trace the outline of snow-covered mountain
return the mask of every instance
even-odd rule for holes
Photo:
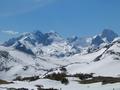
[[[84,55],[82,55],[80,56],[79,54],[74,56],[71,58],[69,58],[71,63],[75,62],[74,60],[76,60],[76,62],[81,62],[79,65],[79,63],[73,64],[75,65],[70,65],[66,67],[68,71],[68,72],[73,74],[81,72],[84,73],[95,73],[96,75],[107,76],[119,76],[120,73],[118,69],[120,68],[120,38],[119,38],[115,40],[111,43],[105,46],[97,51],[96,51],[93,53],[88,54]]]
[[[43,33],[39,31],[32,32],[30,33],[26,33],[16,38],[13,38],[7,41],[3,44],[0,47],[0,79],[8,80],[11,81],[20,76],[23,77],[39,76],[40,77],[44,80],[43,76],[44,77],[49,74],[56,72],[62,72],[61,68],[65,67],[66,71],[67,76],[68,75],[72,75],[78,73],[94,73],[95,76],[106,76],[119,77],[120,71],[119,72],[120,64],[120,38],[117,34],[110,30],[106,29],[100,34],[96,35],[92,37],[84,37],[86,38],[75,37],[67,39],[62,38],[58,33],[54,32]],[[71,80],[71,82],[73,83],[72,81],[76,81],[75,80]],[[88,52],[86,53],[82,54],[84,53],[82,52]],[[43,83],[44,82],[40,83],[43,84]],[[20,82],[23,83],[25,82]],[[62,89],[65,90],[67,89]]]
[[[75,47],[77,47],[77,49],[81,50],[81,51],[83,54],[91,52],[94,52],[96,49],[104,47],[105,45],[111,43],[114,39],[118,37],[118,34],[113,31],[109,29],[105,29],[102,31],[103,32],[94,36],[89,37],[91,36],[87,37],[80,37],[74,36],[70,38],[67,39],[68,43]]]
[[[7,47],[13,47],[18,50],[22,51],[29,54],[36,55],[46,55],[53,56],[62,57],[71,55],[77,53],[81,52],[75,48],[73,48],[73,46],[67,43],[67,41],[58,34],[59,33],[53,32],[43,33],[39,31],[37,31],[33,32],[24,34],[17,38],[13,38],[4,43],[3,45]]]
[[[108,43],[107,44],[112,42],[114,39],[118,37],[118,34],[117,34],[113,31],[109,29],[104,29],[101,34],[97,35],[93,37],[92,42],[91,44],[95,46],[99,46],[104,43]]]
[[[30,33],[26,33],[16,38],[13,38],[5,42],[3,45],[7,47],[14,47],[16,49],[29,54],[34,55],[44,55],[60,57],[69,56],[79,53],[90,53],[87,51],[91,50],[91,52],[95,49],[101,46],[103,47],[105,45],[112,42],[118,35],[111,30],[107,29],[106,29],[100,34],[96,35],[92,37],[79,37],[75,36],[71,38],[65,39],[61,36],[58,33],[54,32],[43,33],[39,31],[32,32]]]
[[[92,45],[95,46],[99,47],[101,44],[106,43],[111,43],[117,36],[118,38],[118,34],[113,31],[109,29],[105,29],[102,31],[103,32],[99,34],[92,37],[93,36],[89,37],[79,37],[75,36],[71,38],[68,38],[68,42],[74,45],[74,46],[78,46],[87,47]]]

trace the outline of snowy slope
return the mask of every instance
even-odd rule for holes
[[[120,83],[113,84],[101,85],[101,83],[88,84],[84,85],[85,84],[80,84],[74,80],[79,80],[76,78],[69,78],[70,83],[67,85],[62,84],[58,81],[51,80],[47,79],[42,79],[31,82],[21,82],[17,81],[13,83],[15,84],[12,84],[0,85],[0,90],[7,90],[7,88],[28,88],[28,90],[37,90],[36,84],[37,85],[43,85],[45,89],[46,88],[54,88],[60,90],[118,90],[120,89],[119,85],[120,87]]]
[[[56,32],[53,32],[43,33],[39,31],[36,31],[28,33],[23,34],[20,36],[16,38],[13,38],[7,41],[3,44],[3,46],[10,47],[12,47],[20,51],[24,52],[28,54],[35,55],[40,56],[38,55],[45,56],[62,57],[70,56],[74,55],[78,53],[85,54],[85,53],[94,52],[96,49],[101,48],[107,44],[111,43],[118,35],[111,30],[107,29],[106,29],[100,34],[96,35],[92,37],[78,37],[76,36],[71,38],[65,39],[60,35]]]
[[[101,49],[93,53],[83,55],[79,54],[77,54],[73,56],[61,58],[52,57],[46,56],[47,57],[41,56],[35,56],[27,54],[13,48],[9,48],[4,47],[1,46],[2,49],[8,51],[8,49],[9,49],[9,53],[12,58],[10,62],[6,61],[6,67],[11,67],[8,71],[4,71],[4,70],[0,72],[1,74],[0,78],[9,79],[13,79],[18,76],[30,76],[39,75],[41,76],[50,71],[51,72],[53,72],[57,70],[61,67],[64,66],[67,70],[68,74],[74,74],[82,72],[83,73],[95,73],[96,75],[109,76],[119,76],[120,71],[116,69],[120,68],[120,61],[119,63],[120,55],[119,57],[120,49],[120,44],[118,39],[117,41],[116,41]],[[52,70],[52,71],[49,70],[53,69]],[[99,60],[96,60],[97,59]],[[4,74],[6,75],[3,75]]]
[[[0,74],[0,79],[11,80],[18,76],[24,76],[22,77],[28,76],[41,75],[39,76],[43,75],[49,71],[49,70],[58,68],[59,67],[63,65],[69,64],[68,63],[68,62],[64,60],[62,62],[62,60],[58,58],[51,57],[45,56],[47,57],[41,56],[36,56],[28,54],[25,53],[15,49],[11,47],[7,48],[2,46],[0,46],[0,54],[3,51],[7,53],[8,53],[8,57],[6,58],[3,56],[0,57],[0,61],[1,67],[0,65],[1,69]],[[2,69],[3,68],[5,69]]]
[[[70,57],[70,62],[74,63],[74,61],[78,63],[76,63],[71,65],[69,65],[66,67],[69,73],[73,74],[81,72],[84,73],[95,73],[96,75],[109,76],[118,76],[120,75],[120,71],[118,70],[120,67],[120,40],[116,40],[118,41],[115,41],[112,43],[108,45],[104,48],[96,52],[90,54],[79,56],[80,55],[76,55],[71,58]]]
[[[27,33],[17,38],[15,42],[12,42],[12,45],[8,44],[10,42],[9,41],[4,43],[4,45],[0,46],[0,50],[2,51],[6,51],[9,55],[8,60],[6,58],[2,57],[0,58],[1,60],[1,65],[4,61],[5,63],[4,67],[8,69],[7,71],[3,70],[1,70],[0,74],[1,74],[0,78],[9,79],[13,79],[18,76],[30,76],[39,75],[41,76],[45,74],[50,71],[53,72],[57,70],[61,67],[66,67],[68,74],[73,74],[82,72],[83,73],[94,73],[97,75],[115,75],[117,76],[120,72],[116,69],[120,66],[118,62],[119,62],[119,38],[116,38],[114,41],[107,45],[103,47],[101,47],[87,54],[83,54],[77,49],[79,48],[74,48],[73,45],[67,43],[67,41],[61,37],[58,33],[54,32],[44,33],[46,34],[44,34],[39,31],[35,31],[37,32]],[[117,35],[111,31],[107,30],[104,30],[102,35],[107,32],[112,32],[109,34],[113,33],[113,38],[117,37]],[[90,39],[86,39],[89,43],[91,39],[89,38]],[[83,49],[87,50],[89,48],[87,47],[85,48],[82,49],[85,50]],[[102,67],[106,69],[101,69]],[[115,54],[117,53],[118,55]]]
[[[96,88],[101,87],[100,90],[109,90],[114,88],[110,85],[109,84],[107,88],[100,85],[99,83],[90,85],[90,87],[83,85],[79,84],[75,82],[76,78],[69,78],[70,83],[66,86],[57,81],[47,79],[43,79],[42,77],[48,74],[55,72],[62,72],[59,70],[63,67],[65,67],[67,71],[66,71],[68,75],[72,74],[81,73],[96,73],[93,75],[98,76],[106,76],[119,77],[120,75],[120,70],[119,72],[120,64],[120,39],[116,34],[111,31],[107,30],[104,30],[103,33],[98,35],[91,38],[84,38],[82,42],[79,38],[74,38],[71,42],[71,43],[61,37],[58,33],[54,32],[44,33],[44,34],[38,31],[30,33],[25,34],[17,38],[11,39],[12,40],[6,42],[2,45],[0,47],[0,79],[11,81],[17,77],[19,76],[26,77],[34,76],[38,76],[42,78],[36,81],[30,82],[21,82],[15,81],[15,83],[14,84],[4,85],[0,85],[0,87],[15,87],[18,88],[22,86],[27,88],[36,90],[36,89],[35,85],[39,83],[43,85],[43,83],[46,88],[50,88],[52,87],[64,90],[72,90],[76,87],[76,90],[83,89],[88,90],[86,89],[96,90]],[[118,82],[118,84],[114,84],[118,89],[119,84]],[[93,51],[91,51],[87,52],[89,48]],[[107,34],[111,34],[112,33],[111,37]],[[94,48],[95,45],[97,45],[97,49],[96,47]],[[83,44],[86,42],[87,42],[87,44]],[[86,47],[82,47],[82,45],[85,46]],[[93,46],[93,42],[94,40],[94,44]],[[80,43],[84,43],[81,45]]]
[[[34,55],[49,56],[61,57],[73,55],[80,52],[80,50],[76,48],[75,48],[71,45],[63,38],[58,34],[59,33],[53,32],[43,33],[39,31],[34,31],[36,32],[26,33],[22,35],[17,38],[14,38],[7,41],[3,44],[3,46],[10,47],[12,47],[20,51],[24,52],[28,54]]]
[[[103,32],[94,36],[88,37],[79,37],[75,36],[67,39],[69,43],[76,47],[77,47],[81,48],[88,47],[94,46],[91,48],[94,48],[106,45],[106,44],[111,43],[114,39],[118,37],[118,34],[113,31],[109,29],[105,29],[102,31]]]

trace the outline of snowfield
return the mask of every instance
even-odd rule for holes
[[[91,38],[86,38],[81,41],[80,38],[75,38],[69,39],[69,41],[64,40],[61,36],[54,32],[47,33],[43,34],[40,32],[36,32],[34,33],[29,33],[21,36],[15,39],[13,39],[5,43],[5,45],[0,45],[0,78],[1,80],[5,80],[9,82],[13,82],[14,83],[6,84],[0,84],[0,90],[7,90],[7,88],[26,88],[30,90],[37,90],[36,84],[37,85],[41,85],[45,88],[53,88],[61,90],[120,90],[120,83],[101,85],[101,83],[83,84],[78,83],[79,78],[73,77],[67,77],[69,82],[69,84],[65,85],[58,81],[46,78],[43,78],[46,76],[50,74],[63,72],[62,69],[64,69],[64,72],[68,75],[72,75],[81,73],[85,74],[86,73],[88,74],[93,73],[94,76],[119,77],[118,78],[120,77],[120,38],[111,38],[115,40],[109,42],[109,37],[102,36],[102,34],[96,36]],[[22,81],[14,80],[18,77],[35,77],[33,76],[38,76],[39,78],[35,80],[31,81],[27,81],[27,80]],[[88,47],[83,47],[79,45],[78,46],[79,42],[83,45],[88,45],[86,46]],[[117,36],[116,33],[115,36]],[[94,44],[91,43],[94,42]]]
[[[84,85],[85,84],[80,84],[77,82],[73,80],[78,80],[75,78],[69,78],[70,83],[68,85],[64,85],[57,81],[55,81],[47,79],[42,79],[32,82],[21,82],[17,81],[13,84],[4,85],[0,85],[0,90],[6,90],[6,88],[28,88],[30,90],[34,89],[32,90],[37,90],[36,84],[37,85],[43,85],[45,89],[46,88],[55,88],[59,90],[120,90],[120,83],[113,84],[101,85],[101,83],[88,84]]]
[[[14,63],[8,63],[15,65],[9,70],[0,72],[0,78],[6,80],[10,81],[16,77],[18,75],[25,77],[30,76],[39,75],[42,77],[45,73],[60,72],[59,68],[63,66],[67,69],[67,73],[69,74],[84,73],[95,73],[95,76],[99,76],[98,75],[102,76],[106,76],[119,77],[120,71],[118,70],[120,67],[120,61],[115,59],[116,57],[120,58],[119,57],[117,54],[113,53],[109,53],[109,51],[120,52],[119,50],[119,46],[120,44],[117,42],[110,47],[108,48],[103,48],[93,53],[86,54],[82,55],[78,54],[75,55],[70,57],[58,58],[46,56],[47,57],[42,56],[36,57],[31,56],[33,55],[29,55],[17,50],[11,49],[10,48],[7,49],[3,47],[0,48],[3,50],[8,51],[8,49],[9,49],[9,54],[13,57],[18,60],[18,62],[13,60]],[[55,88],[65,90],[81,90],[79,89],[86,90],[113,90],[114,87],[114,90],[119,90],[119,83],[113,84],[101,85],[100,83],[88,84],[87,85],[81,84],[75,81],[78,78],[69,78],[69,83],[68,85],[64,85],[57,81],[46,79],[41,79],[34,81],[30,82],[14,81],[14,84],[12,84],[0,85],[0,90],[5,90],[5,88],[27,88],[30,90],[32,89],[37,90],[36,84],[37,85],[43,85],[45,89],[46,88]],[[100,60],[96,61],[94,61],[96,57],[97,57],[101,55]],[[49,69],[53,69],[53,70],[49,72],[44,70],[51,70]],[[27,68],[26,70],[22,69],[26,66],[27,66]],[[35,65],[39,64],[38,65],[38,66]]]

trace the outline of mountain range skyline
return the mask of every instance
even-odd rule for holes
[[[14,0],[1,0],[0,3],[0,41],[4,41],[14,36],[16,36],[20,33],[27,32],[31,32],[35,30],[39,30],[43,32],[48,32],[52,30],[53,30],[59,33],[65,37],[74,36],[72,35],[83,36],[88,36],[98,34],[98,33],[105,28],[111,29],[120,34],[120,24],[119,26],[120,20],[119,18],[120,14],[120,10],[119,12],[120,4],[119,6],[120,1],[118,0],[115,1],[111,0],[105,0],[107,1],[101,0],[91,0],[93,1],[85,0],[38,0],[22,0],[18,1]]]
[[[16,89],[14,90],[17,90],[17,88],[26,88],[26,90],[39,90],[36,85],[40,84],[44,86],[44,88],[55,88],[59,89],[60,88],[63,90],[76,90],[82,89],[83,87],[87,90],[91,88],[93,90],[97,90],[95,85],[99,82],[103,82],[101,84],[97,85],[97,89],[99,87],[100,90],[112,90],[114,85],[115,89],[119,88],[120,76],[119,78],[120,71],[118,70],[120,67],[120,38],[118,34],[113,31],[108,29],[104,29],[100,34],[97,34],[91,37],[81,38],[76,36],[71,38],[65,39],[58,34],[60,33],[55,32],[51,32],[43,33],[39,31],[29,32],[30,33],[25,33],[15,38],[12,38],[7,41],[1,45],[0,46],[0,90],[6,90],[10,88],[11,87]],[[88,81],[88,84],[79,83],[75,80],[80,80],[80,82],[82,82],[88,80],[92,81],[92,83]],[[104,87],[103,86],[104,81],[102,80],[108,80]],[[65,81],[59,77],[65,78]],[[7,84],[10,80],[12,83]],[[95,78],[97,81],[93,82]],[[88,85],[90,85],[90,88],[88,88]],[[50,85],[48,86],[46,87],[46,85]],[[84,78],[86,79],[81,79]],[[5,82],[4,84],[2,83]],[[109,88],[108,86],[109,83]],[[74,85],[75,87],[72,86]]]
[[[0,0],[0,90],[120,90],[120,28],[120,0]]]
[[[74,55],[78,53],[84,54],[92,52],[94,52],[96,49],[104,47],[109,44],[113,42],[111,41],[114,41],[114,39],[119,38],[119,35],[113,31],[109,29],[105,29],[100,33],[90,37],[79,37],[77,36],[65,38],[60,35],[59,33],[55,32],[50,32],[42,33],[42,32],[37,30],[37,31],[25,33],[17,37],[13,38],[11,38],[3,43],[2,46],[8,47],[12,47],[16,49],[17,50],[21,51],[28,54],[35,55],[41,55],[52,56],[50,57],[54,56],[59,58],[60,57],[64,57]]]
[[[46,32],[44,32],[41,30],[39,30],[39,29],[28,32],[20,32],[22,33],[10,30],[4,30],[0,31],[0,32],[9,36],[9,37],[4,40],[0,40],[0,42],[1,44],[10,39],[10,38],[14,38],[18,37],[22,35],[24,35],[28,33],[40,32],[43,33],[54,33],[59,34],[62,38],[66,39],[69,38],[73,38],[77,37],[82,38],[90,37],[101,34],[102,32],[106,30],[114,32],[118,34],[119,37],[120,34],[111,29],[106,28],[100,31],[100,32],[93,35],[92,34],[90,35],[86,35],[82,36],[78,35],[74,35],[74,34],[70,36],[65,36],[60,33],[56,32],[55,30],[51,30]]]

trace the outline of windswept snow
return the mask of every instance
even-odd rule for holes
[[[38,76],[43,78],[32,82],[27,82],[16,81],[15,80],[13,84],[0,85],[0,90],[7,90],[4,88],[13,88],[11,87],[18,88],[23,88],[21,87],[37,90],[36,86],[34,86],[39,84],[42,85],[46,88],[55,88],[59,89],[62,88],[62,90],[92,90],[119,90],[120,88],[119,87],[120,83],[104,85],[102,85],[99,83],[88,85],[90,84],[84,85],[80,84],[74,80],[78,79],[76,78],[68,78],[70,82],[68,85],[64,85],[57,81],[47,79],[43,79],[44,76],[50,73],[56,72],[61,72],[61,70],[59,70],[63,67],[66,68],[66,73],[69,75],[79,73],[94,73],[94,75],[99,76],[105,76],[120,77],[120,38],[114,38],[117,37],[117,34],[107,30],[100,34],[95,37],[91,38],[92,37],[81,39],[83,40],[82,42],[80,38],[73,38],[71,42],[64,39],[61,36],[54,32],[46,33],[44,34],[40,32],[28,33],[18,38],[11,40],[16,40],[9,43],[9,41],[4,44],[12,46],[7,47],[5,45],[1,45],[0,48],[0,79],[11,81],[17,77],[19,76],[24,77]],[[78,45],[80,40],[84,45],[88,45],[87,47],[83,47]],[[95,47],[94,46],[92,42],[94,40],[95,44],[101,44]],[[113,33],[112,36],[106,35],[106,33]],[[92,51],[88,52],[89,48]],[[28,50],[26,53],[24,49]],[[33,53],[31,55],[29,51]],[[22,50],[18,50],[22,48]]]
[[[17,81],[13,83],[15,84],[1,85],[0,86],[0,90],[7,90],[3,88],[28,88],[30,90],[34,89],[32,90],[37,90],[36,84],[37,85],[43,85],[45,89],[46,88],[55,88],[61,90],[118,90],[120,89],[119,85],[120,87],[120,83],[113,84],[101,85],[101,83],[89,84],[83,85],[85,84],[80,84],[77,82],[73,80],[78,80],[75,78],[69,78],[70,83],[67,85],[62,84],[58,81],[55,81],[47,79],[42,79],[32,82],[21,82]]]

